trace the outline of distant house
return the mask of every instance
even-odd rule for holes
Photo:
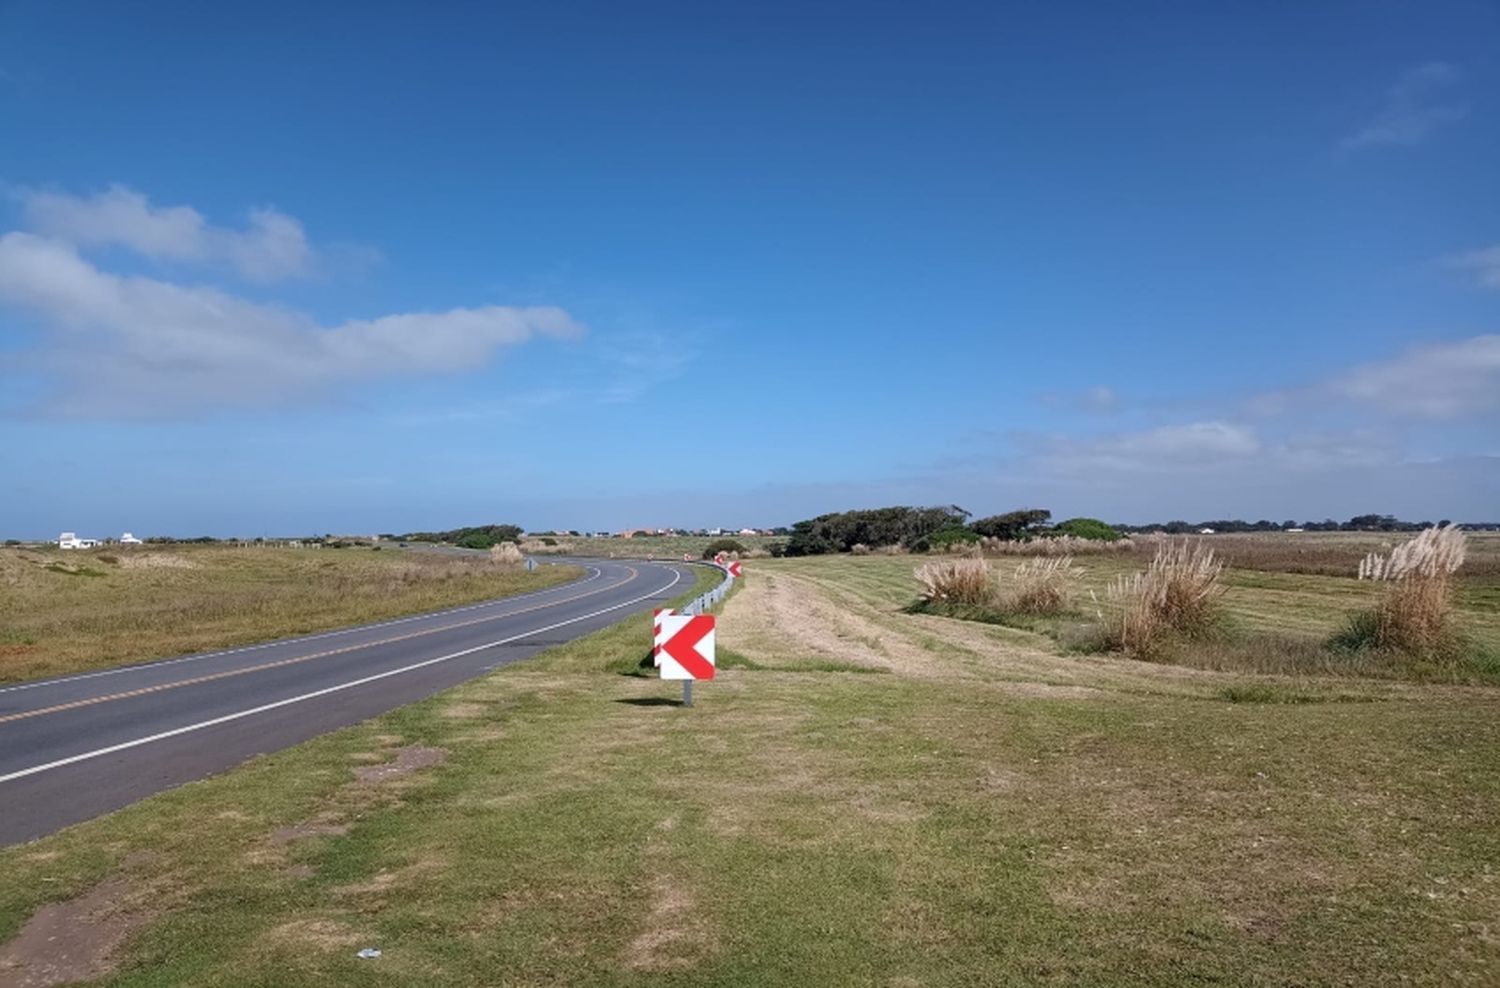
[[[74,532],[62,532],[58,540],[59,549],[86,549],[96,547],[100,544],[98,540],[79,538]]]
[[[125,532],[121,537],[119,541],[120,545],[139,545],[143,544],[143,540],[139,539],[129,532]]]
[[[1291,528],[1284,529],[1287,533],[1301,533],[1305,532],[1305,529],[1300,527],[1295,527]]]
[[[1198,534],[1202,535],[1206,535],[1215,534],[1215,530],[1209,527],[1205,527],[1200,529]]]

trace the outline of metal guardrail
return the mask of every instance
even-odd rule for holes
[[[733,579],[726,568],[717,564],[709,564],[721,572],[723,578],[717,586],[695,598],[689,603],[678,609],[679,614],[692,616],[705,613],[712,607],[723,600],[727,595],[733,583]]]

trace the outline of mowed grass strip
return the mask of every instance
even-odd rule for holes
[[[156,913],[116,956],[111,984],[1079,984],[1492,984],[1500,959],[1493,918],[1500,913],[1500,692],[1484,688],[1238,676],[1046,651],[1024,634],[900,611],[892,560],[800,560],[756,563],[721,619],[721,644],[756,665],[725,669],[683,710],[678,685],[637,676],[651,643],[645,614],[424,702],[0,855],[0,938],[18,928],[41,901],[70,899],[115,874],[153,892]],[[815,616],[837,598],[843,626],[830,634],[761,622],[788,586]],[[441,762],[380,783],[359,783],[355,772],[413,750],[441,753]],[[852,675],[843,669],[881,664],[887,675]],[[354,958],[363,945],[385,951],[376,962]]]
[[[533,572],[493,565],[488,559],[360,548],[311,550],[302,549],[203,547],[144,548],[75,552],[0,549],[0,684],[329,630],[543,589],[583,575],[577,567],[544,566]]]

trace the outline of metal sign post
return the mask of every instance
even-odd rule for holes
[[[694,680],[687,679],[683,681],[683,698],[682,705],[689,708],[693,705],[692,696],[692,689]]]

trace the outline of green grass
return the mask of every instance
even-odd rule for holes
[[[723,611],[720,672],[684,710],[676,684],[626,674],[651,647],[646,614],[409,707],[0,855],[0,935],[17,929],[39,902],[64,899],[120,872],[148,891],[159,914],[124,950],[111,984],[339,985],[348,984],[926,984],[931,985],[1490,984],[1500,959],[1493,922],[1500,909],[1500,691],[1484,688],[1194,672],[1113,658],[1060,656],[1045,635],[900,612],[912,589],[892,560],[759,561]],[[741,634],[774,610],[773,585],[809,606],[835,603],[849,624],[837,638],[799,640],[800,625]],[[444,748],[448,761],[387,788],[350,786],[353,769],[406,743]],[[273,830],[312,819],[349,824],[348,833],[275,846]],[[874,644],[892,663],[882,676],[812,670],[808,662],[837,667]],[[378,962],[353,958],[367,944],[386,951]]]

